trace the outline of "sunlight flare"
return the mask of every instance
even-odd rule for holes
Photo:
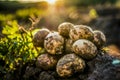
[[[50,4],[55,4],[56,0],[46,0],[46,2],[48,2]]]

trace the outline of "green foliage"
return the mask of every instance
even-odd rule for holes
[[[36,16],[42,15],[46,13],[42,10],[35,8],[30,8],[28,9],[21,9],[16,11],[16,16],[20,18],[25,19],[33,15]]]
[[[9,25],[7,25],[4,27],[3,28],[2,33],[8,35],[12,35],[12,36],[18,31],[18,27],[19,27],[16,20],[15,20],[12,22],[9,21]]]
[[[8,24],[10,25],[6,25],[3,29],[2,32],[5,36],[5,37],[0,39],[0,60],[1,58],[3,62],[4,60],[5,64],[4,65],[0,65],[0,67],[4,67],[5,69],[6,70],[1,69],[3,70],[0,69],[0,71],[4,72],[5,71],[6,73],[12,71],[13,71],[18,67],[20,67],[24,65],[25,63],[30,62],[36,59],[37,56],[41,53],[42,53],[42,49],[40,48],[36,48],[33,46],[32,39],[32,33],[36,31],[37,30],[30,31],[32,30],[28,31],[24,30],[24,28],[23,27],[19,27],[19,24],[18,26],[17,21],[12,21]]]
[[[43,9],[36,8],[32,7],[34,8],[29,8],[19,9],[15,11],[16,12],[9,14],[11,13],[6,13],[8,14],[4,13],[6,14],[0,13],[0,24],[1,22],[0,26],[5,26],[8,22],[9,24],[9,21],[15,20],[19,22],[23,21],[23,22],[27,20],[29,19],[27,18],[34,17],[40,17],[38,16],[42,17],[46,15],[46,9],[43,10]]]
[[[5,15],[0,13],[0,21],[5,21],[10,20],[14,18],[12,14],[9,14]]]

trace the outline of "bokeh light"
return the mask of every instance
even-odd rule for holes
[[[56,0],[46,0],[46,2],[48,2],[50,4],[55,4]]]

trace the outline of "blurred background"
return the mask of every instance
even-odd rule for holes
[[[30,19],[32,19],[34,22],[34,28],[41,28],[45,27],[51,30],[57,30],[58,25],[63,22],[70,22],[74,24],[83,24],[91,26],[94,30],[98,29],[104,32],[107,38],[107,45],[110,44],[116,45],[118,48],[120,45],[120,0],[1,0],[0,3],[0,37],[4,37],[3,36],[1,32],[4,26],[14,20],[17,21],[20,26],[24,26],[25,29],[28,29],[32,23],[31,23]]]
[[[35,60],[40,54],[44,52],[44,50],[43,49],[34,47],[32,41],[33,35],[32,31],[40,29],[43,28],[47,28],[51,30],[57,30],[57,27],[63,22],[70,22],[77,25],[81,24],[90,26],[93,30],[100,30],[106,35],[107,41],[107,42],[103,51],[105,51],[111,55],[116,57],[120,59],[120,0],[0,0],[0,80],[24,80],[24,76],[26,69],[30,75],[37,73],[34,71],[40,71],[33,67],[29,69],[28,69],[30,65],[36,66],[35,65]],[[33,79],[29,78],[32,80],[35,80]]]

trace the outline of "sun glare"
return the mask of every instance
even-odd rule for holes
[[[58,0],[19,0],[17,1],[24,2],[36,2],[45,1],[49,3],[50,4],[56,4],[54,3]],[[13,1],[15,0],[10,0]]]
[[[45,0],[50,4],[55,4],[56,0]]]

